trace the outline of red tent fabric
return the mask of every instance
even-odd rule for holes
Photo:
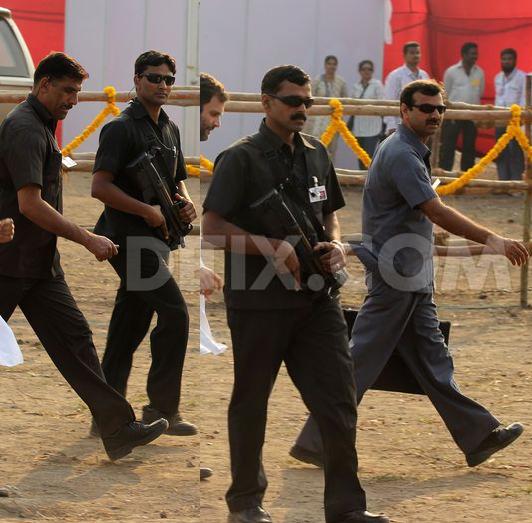
[[[28,46],[34,62],[36,64],[51,51],[64,51],[65,21],[65,0],[1,0],[1,6],[11,10],[13,17],[23,36]]]
[[[384,75],[402,63],[402,46],[406,40],[418,40],[422,45],[423,58],[421,66],[437,79],[442,80],[445,69],[460,60],[460,49],[462,44],[468,41],[476,42],[479,46],[479,58],[478,65],[483,68],[486,76],[486,88],[483,103],[494,103],[494,89],[493,80],[496,73],[500,71],[500,50],[509,47],[516,49],[518,56],[518,67],[526,72],[532,71],[532,54],[529,49],[532,32],[532,3],[528,0],[513,0],[509,3],[492,0],[392,0],[393,10],[392,21],[393,43],[385,46]],[[485,131],[478,143],[479,152],[485,152],[493,142],[493,131]]]

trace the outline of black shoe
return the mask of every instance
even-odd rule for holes
[[[501,450],[512,443],[514,441],[521,435],[524,429],[523,425],[519,423],[512,423],[506,427],[500,426],[493,430],[483,441],[476,450],[466,455],[466,460],[469,467],[473,467],[478,465],[485,461],[493,454]]]
[[[99,437],[101,436],[100,431],[94,419],[95,418],[92,418],[89,434],[92,437]]]
[[[143,414],[142,419],[144,423],[150,423],[162,417],[168,420],[169,427],[165,433],[169,435],[182,436],[189,436],[196,435],[198,431],[197,427],[191,423],[184,421],[179,413],[172,415],[167,415],[148,405],[143,407]]]
[[[344,519],[342,519],[340,523],[389,523],[390,520],[384,515],[378,515],[365,511],[355,511],[346,515]]]
[[[206,480],[206,479],[210,478],[213,474],[213,473],[212,469],[204,467],[200,467],[200,481]]]
[[[154,440],[164,433],[168,429],[168,424],[167,420],[162,418],[150,424],[146,424],[135,421],[128,423],[112,435],[104,438],[102,438],[106,452],[111,460],[117,460],[129,454],[135,447],[147,444]]]
[[[316,467],[323,468],[323,459],[321,454],[313,451],[308,450],[296,444],[289,450],[289,455],[299,461],[309,464],[315,465]]]
[[[231,512],[228,517],[228,523],[272,523],[271,516],[260,506],[250,508],[237,512]]]

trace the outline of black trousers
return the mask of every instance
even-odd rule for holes
[[[170,417],[178,412],[180,396],[182,374],[189,333],[189,317],[185,301],[167,265],[168,252],[158,251],[148,245],[147,249],[121,249],[120,253],[109,260],[120,278],[120,282],[109,327],[107,342],[102,364],[103,370],[108,383],[120,393],[125,396],[134,353],[148,332],[154,313],[157,313],[157,323],[150,336],[150,342],[152,361],[147,380],[147,393],[151,406]]]
[[[132,409],[124,398],[106,383],[92,339],[92,333],[86,320],[78,308],[67,284],[62,276],[48,279],[35,279],[0,277],[0,314],[7,322],[18,305],[59,371],[80,397],[88,406],[100,429],[103,439],[136,418]]]
[[[462,132],[462,153],[460,165],[460,170],[465,171],[475,164],[475,145],[477,133],[477,129],[474,122],[469,121],[456,120],[452,121],[444,121],[442,128],[442,137],[440,163],[440,167],[446,170],[451,171],[453,167],[456,147],[458,137]]]
[[[267,485],[261,455],[265,434],[268,399],[283,360],[290,376],[298,389],[309,411],[314,415],[323,438],[324,449],[325,499],[325,514],[327,523],[342,521],[342,516],[351,511],[365,509],[365,494],[357,478],[357,456],[355,448],[356,405],[352,363],[349,352],[346,326],[338,301],[325,297],[307,308],[288,310],[242,310],[228,309],[228,322],[231,332],[234,357],[234,386],[228,414],[232,483],[226,495],[229,509],[233,512],[261,504]]]

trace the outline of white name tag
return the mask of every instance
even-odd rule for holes
[[[320,185],[322,186],[317,186],[309,188],[309,198],[311,203],[313,203],[327,200],[327,196],[326,189],[324,185]]]
[[[67,156],[68,157],[62,157],[62,163],[63,167],[67,169],[71,169],[77,165],[77,163],[71,158]]]

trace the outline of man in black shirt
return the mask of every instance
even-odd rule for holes
[[[300,260],[288,239],[268,237],[259,214],[253,211],[253,206],[274,188],[281,192],[285,186],[291,186],[293,209],[296,214],[313,213],[323,236],[328,235],[333,241],[321,241],[314,246],[324,270],[332,273],[345,266],[344,251],[339,245],[340,231],[335,211],[345,205],[336,175],[325,148],[318,140],[300,133],[306,119],[306,109],[312,105],[310,79],[302,70],[294,66],[279,66],[266,73],[262,83],[262,102],[266,115],[258,133],[241,140],[220,154],[215,163],[214,176],[204,203],[203,233],[206,240],[226,249],[225,285],[224,290],[234,355],[235,379],[229,411],[229,439],[231,455],[232,484],[226,495],[231,523],[269,523],[271,518],[261,505],[267,484],[261,461],[261,452],[264,441],[268,398],[283,360],[308,409],[316,416],[326,446],[325,487],[325,518],[327,523],[388,522],[387,518],[366,512],[365,494],[357,478],[357,457],[354,443],[356,419],[355,390],[345,322],[335,294],[322,289],[297,291],[311,282],[303,280]]]
[[[58,235],[82,245],[100,261],[117,255],[117,246],[107,238],[91,233],[62,217],[62,191],[61,168],[62,157],[55,138],[57,121],[65,118],[69,110],[76,104],[83,80],[89,75],[76,61],[62,53],[51,53],[36,68],[32,93],[10,113],[0,128],[0,218],[12,216],[17,232],[12,241],[0,246],[0,314],[7,322],[17,305],[22,311],[60,372],[89,407],[100,428],[105,448],[111,459],[117,459],[129,453],[135,446],[148,443],[164,432],[169,424],[163,418],[149,426],[136,422],[131,407],[124,398],[105,382],[88,324],[76,304],[65,281],[56,245]]]
[[[169,246],[159,239],[167,236],[166,222],[159,205],[146,204],[138,179],[139,173],[127,167],[145,152],[155,152],[153,162],[174,198],[182,202],[180,214],[182,220],[188,224],[195,219],[196,213],[185,186],[186,168],[181,148],[179,130],[161,107],[167,102],[175,77],[175,60],[168,55],[155,51],[147,51],[136,58],[134,79],[137,96],[121,114],[102,129],[94,167],[92,195],[105,203],[105,209],[94,229],[120,245],[120,253],[109,261],[121,279],[109,328],[106,350],[101,364],[107,381],[124,396],[134,353],[148,332],[153,315],[157,312],[157,324],[150,336],[152,361],[147,384],[149,403],[143,410],[143,420],[147,422],[161,416],[169,420],[168,434],[182,436],[197,434],[196,426],[182,420],[179,411],[182,372],[188,340],[189,320],[186,304],[168,266]]]

